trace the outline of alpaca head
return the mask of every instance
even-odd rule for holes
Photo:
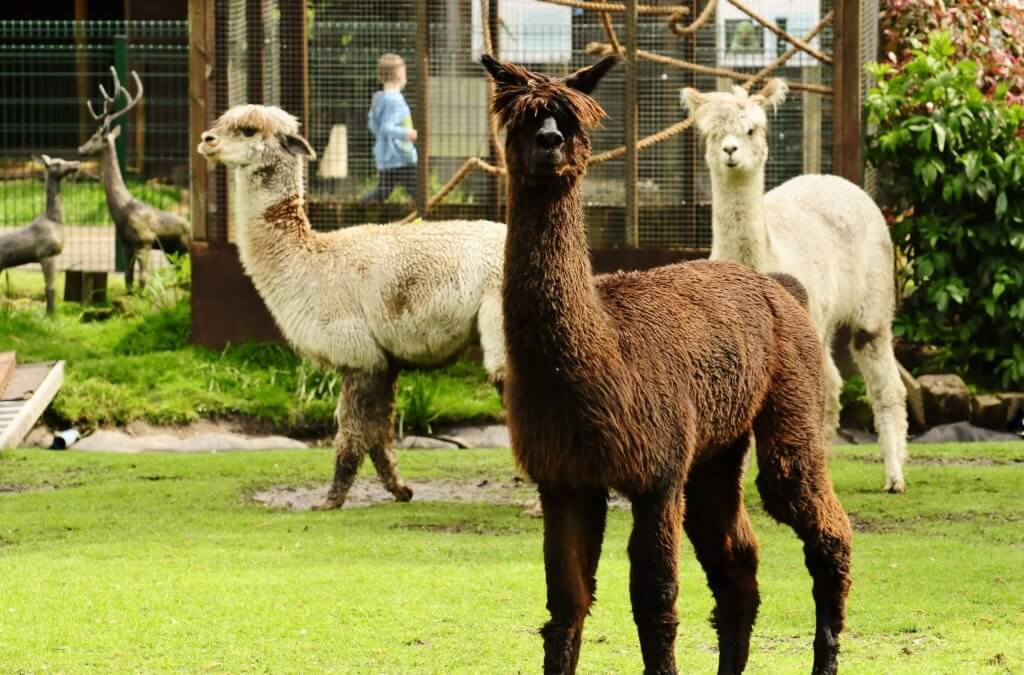
[[[604,110],[590,95],[606,72],[619,60],[616,56],[609,56],[591,66],[583,68],[563,78],[554,78],[532,72],[518,65],[501,63],[486,54],[480,60],[492,77],[496,87],[491,109],[507,132],[506,149],[510,175],[523,178],[529,182],[544,182],[557,177],[578,178],[584,174],[591,151],[588,130],[598,125],[605,115]]]
[[[298,134],[299,123],[295,117],[278,107],[248,104],[231,107],[216,121],[213,127],[202,133],[202,140],[198,147],[198,152],[210,161],[245,170],[254,170],[283,163],[290,166],[300,158],[315,159],[316,155],[305,139]]]
[[[52,158],[45,154],[41,154],[38,159],[45,167],[47,178],[51,180],[58,181],[79,170],[80,164],[78,161],[66,160],[58,158]]]
[[[712,173],[725,177],[742,177],[762,171],[768,155],[766,109],[770,106],[774,108],[784,101],[787,91],[785,81],[772,78],[758,94],[751,95],[741,87],[734,87],[732,92],[702,93],[689,87],[682,90],[682,102],[694,119],[700,134],[705,143],[705,158]]]

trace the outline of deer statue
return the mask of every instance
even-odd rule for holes
[[[149,262],[148,251],[157,247],[167,253],[188,252],[191,242],[191,228],[189,223],[179,215],[159,210],[132,196],[124,182],[118,163],[115,144],[122,128],[112,126],[115,121],[123,116],[137,104],[143,95],[143,87],[137,72],[131,72],[137,91],[134,97],[121,84],[115,69],[111,66],[114,82],[113,95],[109,95],[101,83],[99,87],[103,100],[103,110],[97,115],[90,100],[86,102],[90,115],[100,123],[98,129],[77,151],[84,156],[100,156],[102,177],[108,208],[124,247],[126,260],[125,286],[130,292],[133,286],[135,261],[139,263],[139,286],[145,286]],[[111,110],[119,94],[123,93],[127,103],[119,110]]]
[[[53,158],[44,154],[39,158],[45,168],[46,203],[44,212],[30,224],[0,237],[0,270],[28,263],[39,262],[44,273],[46,310],[51,315],[55,308],[55,291],[56,261],[64,246],[63,211],[59,192],[61,180],[79,169],[79,162]]]

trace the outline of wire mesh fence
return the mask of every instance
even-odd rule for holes
[[[429,27],[421,34],[416,0],[310,0],[301,21],[287,19],[290,0],[232,0],[218,4],[218,46],[223,72],[218,84],[221,107],[245,101],[294,105],[319,159],[309,167],[309,212],[314,228],[329,229],[355,223],[398,219],[414,210],[417,184],[399,180],[392,191],[373,190],[382,181],[368,119],[375,92],[382,89],[377,63],[383,54],[396,54],[405,60],[408,84],[400,91],[412,114],[405,124],[418,131],[418,163],[429,162],[426,190],[435,194],[471,156],[495,164],[495,151],[488,137],[487,85],[478,63],[486,27],[500,57],[549,74],[561,75],[594,61],[594,45],[620,40],[626,31],[623,13],[610,13],[608,25],[600,13],[565,1],[521,0],[449,0],[428,3]],[[770,157],[766,175],[768,189],[794,175],[831,170],[832,66],[797,48],[783,35],[806,36],[810,47],[830,55],[834,40],[832,25],[820,21],[832,8],[832,0],[749,0],[745,3],[780,30],[774,32],[727,0],[722,0],[699,30],[681,38],[668,29],[664,12],[641,13],[637,27],[638,139],[656,134],[686,118],[679,92],[685,85],[713,91],[742,83],[742,78],[777,65],[771,74],[808,87],[796,90],[770,119]],[[710,247],[710,184],[696,133],[690,129],[640,150],[635,196],[639,220],[635,235],[627,231],[629,174],[623,157],[593,165],[583,185],[593,247],[706,248]],[[501,177],[472,171],[428,216],[502,217]],[[610,116],[593,138],[596,155],[626,143],[626,69],[619,68],[606,77],[596,95]],[[688,23],[707,5],[691,1],[680,3],[689,7]],[[424,45],[429,53],[429,69],[418,68],[417,58]],[[670,5],[659,1],[646,4],[656,8]],[[679,60],[697,67],[676,67]],[[288,65],[301,58],[302,68]],[[223,236],[213,227],[211,238]]]
[[[119,65],[122,71],[137,70],[146,90],[138,106],[122,120],[121,151],[126,185],[133,195],[157,207],[187,215],[189,174],[188,121],[188,30],[186,21],[0,21],[0,235],[29,223],[43,212],[45,199],[42,165],[32,158],[41,154],[77,160],[77,149],[97,128],[85,105],[87,99],[99,100],[99,84],[111,90],[110,66]],[[114,270],[114,225],[107,208],[99,157],[84,159],[79,176],[64,181],[61,192],[65,224],[65,247],[58,264],[63,269]],[[153,252],[155,263],[164,260],[160,252]]]

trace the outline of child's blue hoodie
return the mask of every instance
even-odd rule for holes
[[[382,90],[374,94],[368,116],[368,127],[375,137],[373,152],[376,164],[378,170],[390,169],[416,165],[418,160],[416,148],[409,140],[409,132],[413,127],[410,109],[400,91]]]

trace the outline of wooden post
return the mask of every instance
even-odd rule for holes
[[[802,93],[803,113],[803,174],[816,174],[821,173],[822,140],[821,131],[822,116],[821,111],[821,95],[814,92],[806,91]],[[821,84],[821,68],[819,64],[802,68],[802,82],[810,84]]]
[[[280,16],[281,86],[282,108],[295,115],[300,121],[302,133],[308,138],[310,134],[308,60],[308,49],[309,37],[307,28],[305,0],[280,0],[279,5]],[[303,168],[304,174],[308,174],[308,165]],[[308,180],[304,184],[308,187]]]
[[[260,104],[264,103],[265,47],[265,30],[264,21],[267,14],[267,8],[268,0],[246,0],[246,37],[248,49],[247,54],[247,102]]]
[[[418,171],[417,178],[416,208],[421,217],[427,218],[427,206],[429,199],[429,119],[430,115],[429,104],[430,50],[429,0],[416,0],[416,20],[417,24],[416,35],[416,109],[414,126],[417,130]],[[487,20],[483,16],[480,20]]]
[[[493,219],[498,222],[504,222],[506,205],[505,194],[505,177],[498,175],[488,175],[487,180],[489,188],[488,193],[493,196]],[[501,38],[499,6],[501,0],[488,0],[488,16],[482,19],[488,22],[490,32],[494,58],[501,60],[500,51]],[[488,143],[489,151],[488,161],[492,164],[497,164],[497,158],[501,156],[495,142],[492,138]],[[488,109],[486,114],[490,115],[490,100],[487,101]]]
[[[833,113],[834,121],[833,172],[859,185],[863,183],[863,153],[861,133],[861,113],[860,32],[860,0],[846,0],[837,4],[835,27],[835,48]]]
[[[200,142],[202,132],[206,130],[211,117],[211,90],[209,78],[214,58],[214,4],[199,0],[188,0],[189,31],[189,95],[190,115],[189,126],[190,194],[190,213],[194,241],[205,241],[208,237],[208,189],[210,174],[206,161],[199,158],[194,150]]]
[[[626,245],[632,247],[639,247],[639,214],[637,194],[638,174],[638,151],[636,146],[638,138],[638,62],[636,56],[638,25],[637,0],[625,0],[625,17],[624,47],[626,54],[625,62],[624,121],[625,166],[623,176],[625,183],[625,211]]]

